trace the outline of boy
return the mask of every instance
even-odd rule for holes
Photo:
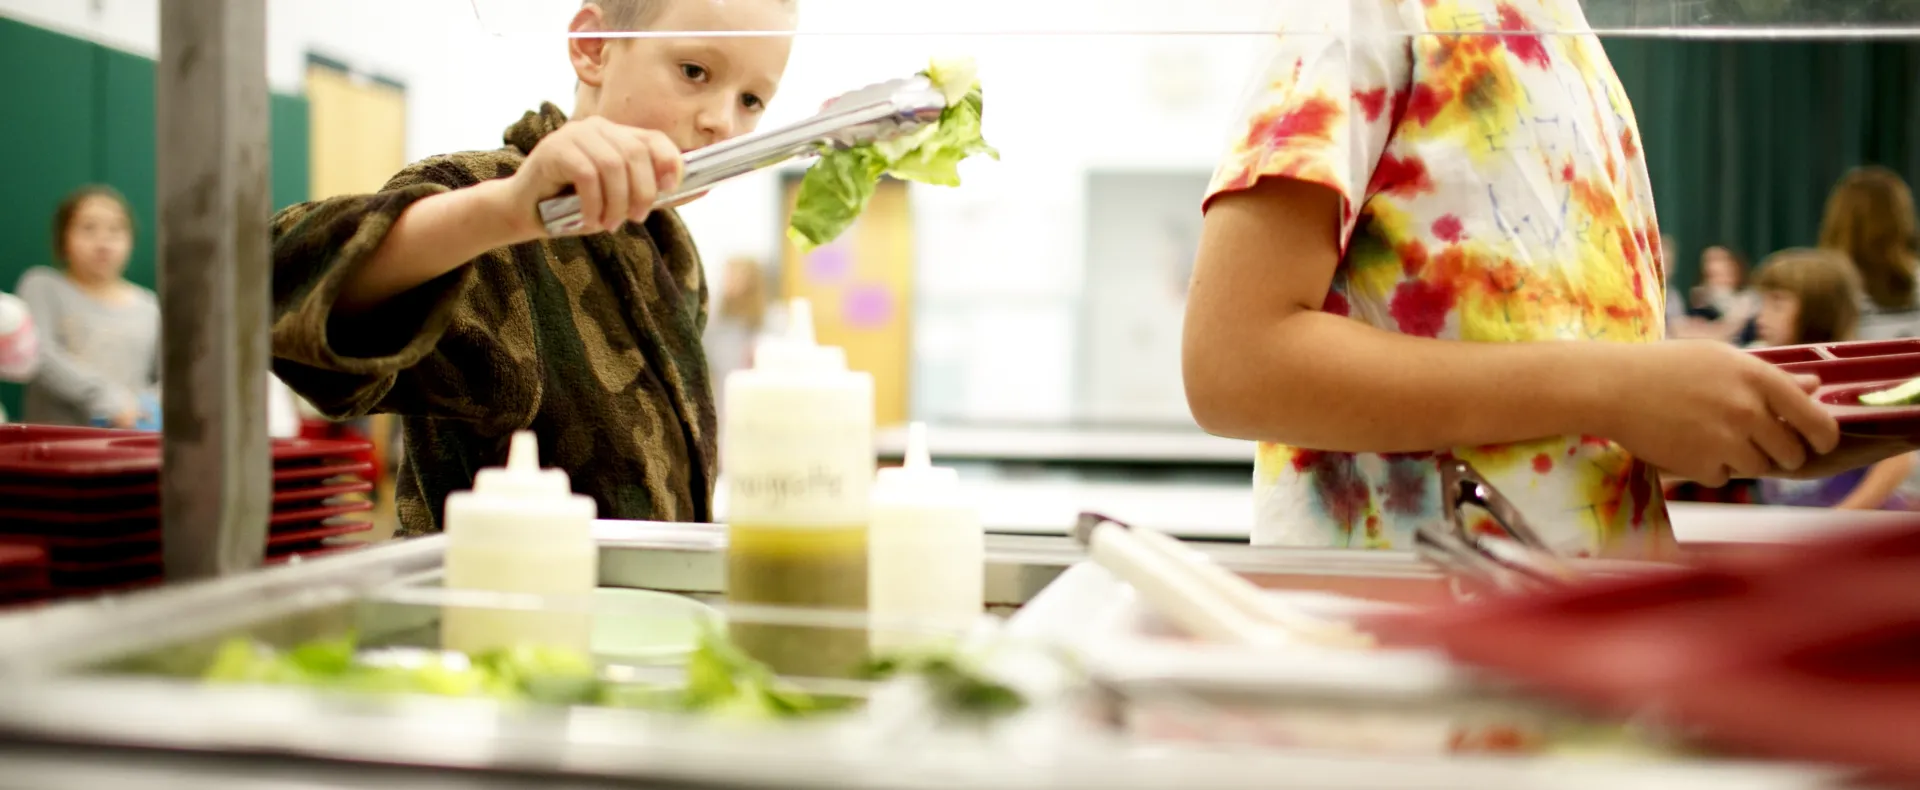
[[[1289,3],[1288,29],[1256,86],[1246,122],[1212,186],[1189,304],[1183,365],[1190,408],[1211,432],[1264,441],[1257,462],[1255,543],[1410,549],[1416,526],[1441,518],[1436,456],[1451,455],[1475,465],[1563,552],[1646,558],[1669,557],[1674,545],[1655,468],[1717,486],[1729,477],[1795,469],[1838,443],[1838,425],[1806,394],[1813,386],[1721,343],[1662,342],[1664,274],[1651,190],[1631,108],[1576,0],[1305,0]]]
[[[701,342],[708,292],[694,244],[675,213],[653,202],[681,179],[682,153],[752,131],[782,79],[791,50],[790,36],[571,38],[567,49],[578,80],[573,120],[548,103],[505,130],[505,148],[429,158],[400,172],[382,192],[291,207],[275,218],[275,373],[329,417],[346,418],[379,411],[402,415],[407,456],[399,481],[398,508],[403,535],[437,530],[446,494],[470,487],[477,469],[503,463],[510,433],[526,428],[538,433],[542,462],[568,471],[575,490],[595,498],[602,518],[708,522],[715,471],[715,410]],[[573,18],[571,31],[793,31],[792,0],[590,0]],[[578,192],[590,236],[547,238],[537,216],[537,202],[570,188]]]

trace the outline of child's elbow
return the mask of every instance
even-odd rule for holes
[[[1200,428],[1210,434],[1227,438],[1247,439],[1247,409],[1231,376],[1232,368],[1217,345],[1204,342],[1189,335],[1182,354],[1182,373],[1184,392],[1191,416]]]

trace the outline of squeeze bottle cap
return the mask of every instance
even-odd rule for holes
[[[903,466],[879,469],[876,482],[876,494],[893,498],[905,498],[914,496],[943,497],[957,493],[959,483],[957,471],[952,468],[936,467],[931,464],[926,435],[926,425],[920,421],[909,424],[907,443]]]
[[[568,475],[563,469],[542,469],[539,465],[537,439],[534,433],[527,431],[518,431],[510,439],[508,458],[504,467],[484,468],[477,473],[473,493],[486,497],[539,498],[563,499],[572,495]]]
[[[782,372],[815,373],[843,372],[846,368],[844,351],[838,348],[818,345],[815,338],[810,303],[806,298],[796,298],[790,301],[788,321],[784,336],[768,338],[757,344],[753,369]]]

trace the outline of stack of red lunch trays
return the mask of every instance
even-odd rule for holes
[[[0,605],[75,597],[158,584],[163,579],[159,474],[162,455],[160,437],[155,433],[79,428],[0,424]],[[272,503],[265,561],[270,564],[357,548],[361,545],[340,539],[370,530],[372,465],[366,461],[366,443],[281,438],[273,442]],[[17,584],[7,555],[23,551],[40,556],[39,569]]]
[[[13,541],[0,535],[0,608],[14,603],[35,600],[41,596],[49,583],[49,568],[45,550],[34,541]]]
[[[1555,697],[1620,717],[1645,717],[1742,754],[1854,766],[1897,786],[1920,786],[1920,519],[1908,528],[1783,549],[1704,559],[1688,568],[1627,579],[1587,582],[1567,590],[1490,600],[1376,622],[1371,627],[1389,644],[1439,647],[1458,661]]]

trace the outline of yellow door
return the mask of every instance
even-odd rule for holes
[[[908,420],[913,290],[913,234],[908,189],[904,182],[882,182],[865,213],[849,231],[833,243],[803,255],[789,243],[782,261],[782,294],[787,298],[805,297],[812,303],[816,336],[820,343],[844,348],[850,368],[869,372],[875,380],[875,425],[884,428],[903,424]],[[798,177],[787,182],[786,205],[792,207],[797,191]]]
[[[377,191],[408,163],[405,156],[407,99],[403,87],[355,76],[338,67],[320,62],[309,62],[306,87],[310,108],[310,177],[314,200]]]
[[[404,88],[393,83],[352,75],[345,67],[317,58],[309,58],[306,85],[310,116],[310,178],[311,200],[379,191],[393,175],[406,166],[406,121],[407,99]],[[363,536],[368,540],[383,540],[391,536],[398,522],[394,508],[394,481],[386,475],[375,499],[374,529]],[[378,463],[386,464],[397,450],[390,439],[394,434],[392,417],[377,414],[366,421]]]

